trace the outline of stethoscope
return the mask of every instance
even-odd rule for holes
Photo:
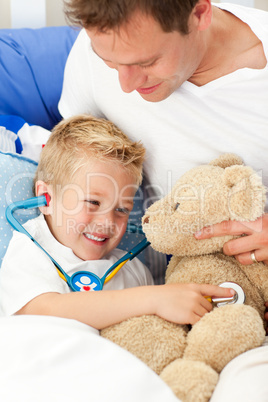
[[[151,243],[145,238],[109,268],[102,277],[88,271],[79,271],[70,276],[62,268],[54,259],[33,237],[19,222],[14,216],[14,212],[19,209],[30,209],[49,205],[48,193],[40,196],[21,201],[14,202],[9,205],[6,210],[6,219],[15,230],[28,236],[50,259],[55,265],[60,277],[67,282],[72,291],[95,291],[102,290],[105,283],[111,280],[114,276],[123,266],[126,262],[131,260],[135,257],[147,247]],[[127,233],[137,233],[144,234],[141,228],[131,223],[127,227]]]
[[[28,236],[50,259],[55,265],[60,277],[67,282],[72,291],[95,291],[102,290],[104,285],[113,278],[118,271],[123,267],[126,262],[131,260],[151,244],[146,238],[145,238],[109,268],[101,278],[92,272],[86,271],[79,271],[70,276],[62,268],[53,258],[31,235],[18,221],[14,216],[14,212],[19,209],[30,209],[48,205],[50,200],[47,194],[29,199],[28,200],[15,202],[9,205],[6,210],[6,219],[14,229]],[[243,304],[245,301],[245,294],[241,286],[233,282],[224,282],[218,286],[233,288],[236,292],[234,296],[230,298],[212,298],[209,296],[205,296],[213,305],[219,307],[228,304]],[[131,223],[127,227],[127,232],[144,234],[141,228]]]

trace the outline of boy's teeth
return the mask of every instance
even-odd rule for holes
[[[85,236],[89,239],[90,239],[97,241],[102,242],[106,239],[104,238],[100,238],[96,236],[90,235],[92,234],[85,233]]]

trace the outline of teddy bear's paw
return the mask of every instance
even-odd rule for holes
[[[265,332],[262,319],[257,311],[253,308],[247,305],[227,305],[219,308],[216,308],[211,312],[207,314],[196,324],[192,328],[187,337],[187,346],[184,354],[184,358],[194,360],[203,361],[219,373],[224,368],[227,363],[240,354],[261,345],[265,338]]]
[[[160,376],[164,382],[168,384],[178,398],[184,402],[208,402],[218,381],[219,376],[217,372],[203,362],[194,361],[181,359],[177,359],[164,369]]]
[[[107,328],[101,331],[101,335],[127,350],[145,363],[158,374],[171,362],[176,359],[182,357],[184,351],[186,346],[186,338],[188,330],[186,326],[178,325],[168,322],[156,316],[149,315],[139,317],[135,317],[116,325]]]

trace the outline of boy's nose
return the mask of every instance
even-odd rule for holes
[[[146,82],[147,78],[147,77],[142,71],[140,67],[136,65],[121,65],[117,67],[118,74],[119,76],[119,80],[121,87],[124,92],[129,93],[135,90],[140,87]]]
[[[97,216],[96,217],[95,222],[96,224],[105,228],[110,228],[114,226],[115,222],[114,215],[113,211],[108,211],[105,213],[101,214]]]

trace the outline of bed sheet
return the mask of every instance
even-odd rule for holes
[[[220,379],[210,401],[211,402],[268,402],[268,383],[267,379],[268,371],[268,338],[267,335],[263,346],[254,349],[240,355],[229,363],[223,370],[220,375]]]
[[[107,402],[179,402],[167,385],[152,371],[145,364],[123,349],[94,333],[88,326],[77,321],[62,318],[42,316],[12,316],[14,317],[0,317],[0,401],[7,402],[71,402],[82,401]]]

